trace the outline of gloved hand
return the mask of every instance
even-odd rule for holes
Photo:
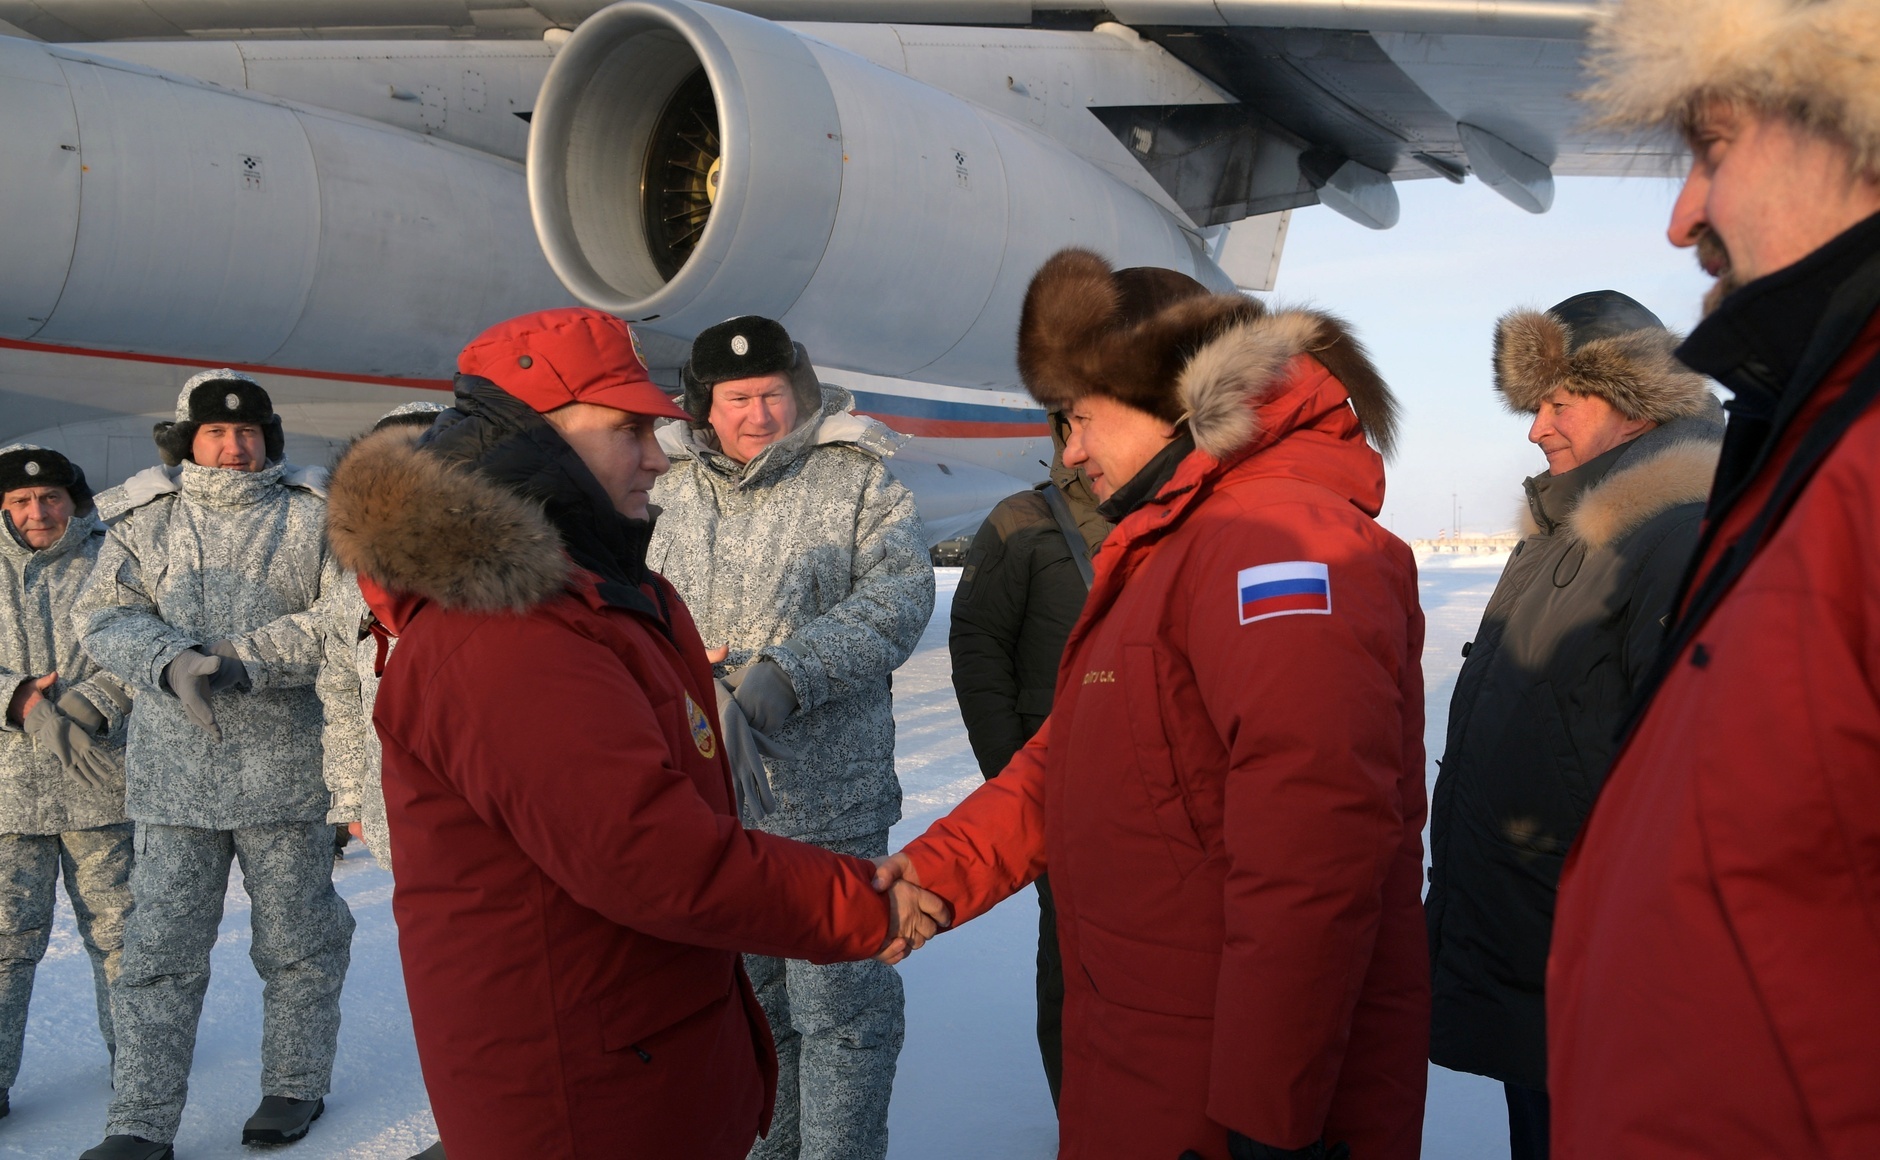
[[[69,689],[58,699],[56,707],[61,714],[77,723],[88,733],[95,736],[104,731],[107,722],[103,714],[82,693]]]
[[[238,660],[213,656],[193,648],[175,656],[162,673],[162,683],[177,697],[189,719],[219,743],[223,738],[208,698],[219,687],[225,690],[245,676],[245,669]]]
[[[232,643],[224,639],[211,644],[206,651],[211,655],[222,659],[226,662],[217,672],[211,683],[211,692],[218,693],[230,690],[247,691],[253,686],[244,662],[240,658]]]
[[[732,772],[741,816],[748,814],[751,820],[760,820],[776,809],[777,804],[763,761],[765,757],[781,760],[794,759],[794,753],[753,729],[726,682],[715,681],[719,715],[726,755]]]
[[[798,708],[799,702],[787,676],[779,665],[768,659],[744,666],[725,678],[751,728],[764,735],[776,732]]]
[[[1349,1160],[1350,1152],[1348,1145],[1342,1142],[1328,1147],[1321,1140],[1303,1149],[1284,1149],[1262,1144],[1231,1130],[1227,1134],[1228,1155],[1231,1160]],[[1198,1153],[1190,1149],[1183,1153],[1180,1160],[1204,1160]]]
[[[106,788],[115,772],[115,764],[106,752],[78,722],[67,716],[53,702],[42,699],[27,714],[22,728],[39,746],[54,754],[60,761],[67,775],[87,787],[100,790]],[[60,707],[74,697],[69,691],[60,701]]]

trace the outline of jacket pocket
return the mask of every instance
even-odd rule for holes
[[[1193,1018],[1213,1018],[1215,1011],[1221,957],[1219,953],[1145,942],[1107,931],[1081,918],[1077,922],[1077,952],[1086,975],[1099,996],[1107,1002],[1141,1011]]]
[[[608,1052],[630,1049],[732,994],[736,976],[726,954],[701,948],[669,960],[650,971],[623,982],[599,1004],[598,1019],[601,1050]]]
[[[1123,661],[1119,675],[1125,704],[1124,712],[1132,744],[1130,754],[1119,754],[1117,759],[1132,762],[1140,778],[1156,823],[1179,875],[1185,878],[1204,863],[1207,857],[1191,816],[1164,723],[1166,715],[1161,697],[1155,650],[1149,645],[1128,645],[1123,648]]]

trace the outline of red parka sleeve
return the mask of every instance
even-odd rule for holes
[[[1385,537],[1342,514],[1329,520],[1322,506],[1286,505],[1257,509],[1204,540],[1190,571],[1204,577],[1232,577],[1238,568],[1302,558],[1329,566],[1331,613],[1281,615],[1240,625],[1225,585],[1200,586],[1188,610],[1187,645],[1201,700],[1228,752],[1222,834],[1228,866],[1223,901],[1225,932],[1216,1004],[1208,1106],[1209,1118],[1269,1145],[1298,1149],[1320,1139],[1339,1079],[1359,997],[1373,963],[1391,870],[1409,856],[1422,815],[1420,698],[1420,617],[1407,553],[1394,565]],[[1405,783],[1415,784],[1414,800],[1406,801]]]
[[[735,817],[714,810],[676,758],[649,694],[613,650],[552,617],[490,617],[467,635],[424,693],[427,701],[452,706],[448,713],[428,713],[415,756],[453,786],[487,825],[511,838],[542,871],[578,902],[617,923],[672,942],[822,962],[871,957],[887,939],[887,907],[871,886],[872,863],[744,828]]]
[[[1029,884],[1045,870],[1043,789],[1045,757],[1048,751],[1051,722],[1049,718],[1000,774],[981,786],[903,851],[912,860],[921,885],[946,900],[953,908],[955,925],[980,915]]]

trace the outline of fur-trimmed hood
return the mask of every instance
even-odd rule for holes
[[[329,481],[328,538],[336,558],[348,570],[369,578],[386,591],[411,594],[457,610],[522,612],[553,597],[567,585],[573,568],[541,504],[521,497],[467,467],[418,450],[419,429],[394,426],[359,438],[343,454]]]
[[[1880,17],[1871,0],[1625,0],[1604,10],[1593,31],[1588,66],[1596,81],[1585,94],[1607,128],[1685,131],[1705,104],[1720,99],[1795,118],[1810,129],[1849,144],[1858,171],[1880,177]]]
[[[1645,328],[1575,343],[1572,328],[1555,313],[1519,309],[1504,316],[1497,325],[1494,348],[1494,381],[1507,406],[1513,411],[1533,414],[1557,389],[1602,398],[1630,419],[1648,419],[1658,424],[1702,414],[1715,404],[1703,377],[1687,369],[1674,355],[1680,337],[1662,328]]]
[[[1397,403],[1346,324],[1329,315],[1306,311],[1270,312],[1260,301],[1238,294],[1213,294],[1177,272],[1145,268],[1115,272],[1098,254],[1070,248],[1047,260],[1029,287],[1019,327],[1019,367],[1029,392],[1049,411],[1064,411],[1083,395],[1100,394],[1171,422],[1188,422],[1198,448],[1219,459],[1250,444],[1259,432],[1253,407],[1281,381],[1290,359],[1310,353],[1344,386],[1367,437],[1385,454],[1394,446]]]

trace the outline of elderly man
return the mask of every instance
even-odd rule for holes
[[[652,420],[681,413],[649,380],[625,323],[594,310],[558,309],[512,319],[483,334],[461,352],[454,407],[419,440],[410,429],[379,432],[358,444],[336,468],[330,537],[365,589],[375,618],[400,638],[375,700],[390,832],[399,857],[394,903],[420,1061],[451,1160],[632,1156],[738,1160],[770,1121],[776,1058],[737,950],[835,960],[899,954],[935,929],[904,891],[884,901],[871,891],[869,862],[746,830],[738,823],[706,653],[686,606],[644,559],[653,521],[647,493],[667,465]]]
[[[1880,1149],[1880,753],[1880,359],[1880,23],[1869,0],[1624,0],[1597,26],[1594,95],[1610,124],[1685,133],[1692,167],[1671,215],[1671,242],[1692,247],[1719,283],[1708,315],[1678,350],[1680,360],[1733,392],[1719,466],[1689,579],[1631,728],[1563,874],[1547,988],[1554,1155],[1561,1159],[1743,1156],[1874,1157]]]
[[[1534,415],[1529,436],[1546,457],[1548,470],[1525,481],[1527,534],[1504,571],[1466,656],[1450,706],[1448,743],[1432,802],[1432,865],[1427,903],[1432,960],[1432,1061],[1499,1080],[1506,1086],[1513,1160],[1543,1160],[1548,1154],[1544,981],[1559,870],[1604,778],[1617,730],[1656,655],[1673,595],[1695,542],[1721,436],[1721,411],[1702,379],[1674,360],[1676,340],[1644,306],[1612,290],[1575,295],[1544,313],[1518,310],[1502,319],[1496,333],[1495,383],[1509,408]]]
[[[962,919],[980,914],[1050,869],[1065,976],[1061,1158],[1342,1158],[1413,1160],[1420,1152],[1428,1034],[1428,961],[1420,894],[1424,813],[1420,612],[1411,552],[1375,522],[1385,482],[1378,446],[1390,446],[1395,402],[1343,325],[1321,314],[1268,311],[1242,294],[1213,295],[1185,274],[1150,267],[1114,271],[1096,254],[1071,249],[1050,258],[1031,283],[1019,329],[1019,365],[1032,395],[1070,418],[1064,464],[1083,469],[1114,527],[1097,558],[1095,582],[1064,652],[1051,717],[1004,770],[883,867],[881,880],[912,879],[947,900]]]
[[[263,980],[262,1100],[242,1131],[243,1143],[284,1143],[305,1135],[330,1086],[354,919],[333,887],[330,795],[321,773],[320,706],[312,687],[322,659],[314,603],[343,576],[324,548],[323,475],[284,463],[282,426],[263,387],[239,371],[213,370],[191,377],[179,395],[175,421],[157,424],[155,439],[166,464],[127,480],[109,536],[73,612],[86,651],[137,694],[126,754],[127,812],[137,825],[133,913],[126,929],[122,971],[114,1001],[119,1046],[105,1142],[83,1154],[86,1160],[155,1160],[169,1156],[181,1113],[231,862],[239,857],[252,907],[250,956]]]
[[[0,630],[0,693],[8,697],[0,740],[0,1117],[9,1111],[8,1091],[18,1075],[36,966],[46,954],[61,870],[82,941],[92,962],[99,1024],[107,1049],[116,1051],[109,989],[118,977],[124,925],[131,906],[132,826],[125,820],[122,746],[130,700],[127,691],[81,650],[69,613],[105,539],[83,471],[56,450],[16,444],[0,451],[0,514],[6,533],[0,540],[0,572],[5,578]]]
[[[819,384],[806,352],[775,321],[747,315],[700,333],[683,374],[687,421],[663,427],[660,442],[674,465],[652,495],[663,511],[648,557],[697,613],[703,638],[728,649],[721,707],[729,736],[745,721],[774,756],[743,760],[746,819],[759,829],[862,858],[886,855],[888,829],[899,817],[890,675],[914,649],[934,607],[934,577],[912,496],[882,462],[894,448],[893,434],[872,419],[854,416],[847,392]],[[780,1068],[777,1125],[752,1156],[784,1160],[878,1160],[886,1154],[888,1101],[904,1028],[902,987],[897,973],[876,962],[826,966],[756,955],[746,961],[777,1042]]]

